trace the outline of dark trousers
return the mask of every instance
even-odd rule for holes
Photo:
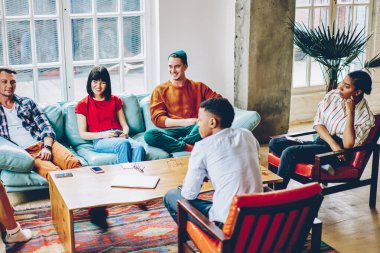
[[[178,189],[172,189],[167,192],[164,197],[163,200],[165,206],[176,223],[178,223],[178,213],[177,200],[183,199],[182,195],[181,194],[181,190],[177,188]],[[209,212],[212,206],[212,201],[205,200],[199,199],[195,199],[193,200],[189,200],[190,203],[204,215],[208,218],[209,216]],[[193,221],[195,220],[190,219]]]
[[[184,151],[186,144],[194,145],[196,141],[202,140],[198,130],[197,124],[189,126],[176,128],[156,129],[151,129],[147,131],[144,135],[145,142],[151,146],[160,148],[164,150],[169,153]]]
[[[329,145],[324,140],[319,137],[313,141],[305,141],[304,143],[300,143],[293,141],[288,140],[284,137],[279,138],[271,139],[269,143],[269,151],[280,157],[280,164],[277,173],[280,176],[284,179],[283,183],[276,184],[276,189],[284,189],[286,188],[295,169],[296,163],[314,163],[316,153],[319,154],[332,151]],[[333,136],[334,140],[340,145],[342,145],[342,141],[338,136]],[[329,163],[334,166],[333,167],[339,164],[339,160],[337,158]]]

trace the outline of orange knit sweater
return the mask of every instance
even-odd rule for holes
[[[206,85],[200,82],[195,82],[191,80],[187,79],[186,85],[182,87],[176,87],[169,81],[163,83],[156,87],[152,94],[150,101],[150,109],[152,122],[158,127],[165,128],[165,122],[166,118],[180,119],[191,118],[197,118],[200,105],[201,102],[210,98],[220,97],[222,96],[212,90]]]

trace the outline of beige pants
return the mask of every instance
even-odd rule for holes
[[[63,170],[77,168],[82,166],[80,162],[68,149],[58,142],[54,141],[52,148],[52,157],[50,161],[46,160],[42,160],[39,158],[37,156],[43,147],[43,143],[41,142],[37,144],[27,148],[26,151],[34,158],[35,162],[35,171],[43,177],[48,178],[48,172],[51,171]]]
[[[17,224],[14,217],[14,211],[13,207],[10,202],[5,189],[1,181],[0,182],[0,231],[5,231],[5,228],[9,230],[9,229],[13,229],[17,227]]]

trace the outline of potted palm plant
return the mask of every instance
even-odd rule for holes
[[[368,41],[372,35],[366,35],[365,29],[358,29],[357,24],[353,29],[350,25],[342,30],[338,28],[337,29],[333,23],[332,28],[323,24],[315,28],[309,28],[304,24],[290,20],[289,27],[294,33],[294,43],[301,52],[313,58],[322,65],[325,70],[324,76],[327,81],[326,90],[327,92],[338,87],[337,86],[338,78],[342,71],[346,68],[363,53]],[[380,66],[380,58],[378,54],[375,57],[362,65],[362,67],[367,69]]]

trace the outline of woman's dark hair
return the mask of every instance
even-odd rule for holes
[[[99,65],[94,67],[89,74],[87,82],[87,93],[92,97],[94,97],[94,94],[92,90],[91,83],[93,80],[97,81],[101,80],[106,83],[106,88],[104,92],[105,100],[109,100],[110,99],[112,90],[111,89],[111,82],[109,73],[107,69],[103,66]]]
[[[370,94],[372,89],[372,80],[370,76],[367,72],[360,70],[356,71],[354,71],[347,74],[353,81],[354,87],[355,85],[355,90],[362,90],[363,93]]]
[[[230,103],[227,99],[223,98],[211,98],[201,103],[200,106],[202,108],[206,111],[214,115],[220,119],[220,124],[221,128],[227,128],[231,127],[235,114],[233,106]]]

